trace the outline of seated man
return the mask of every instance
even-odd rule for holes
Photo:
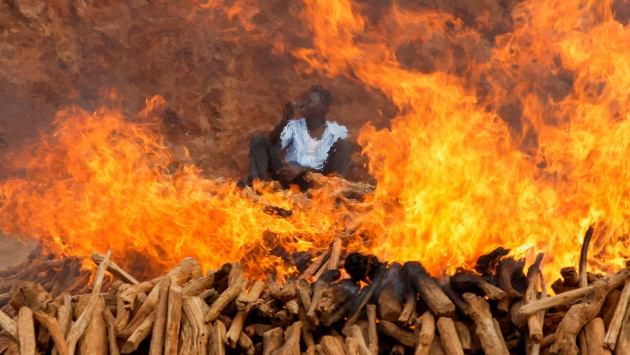
[[[255,179],[264,180],[267,172],[274,179],[279,181],[285,188],[292,184],[296,184],[303,190],[307,189],[308,185],[303,178],[304,174],[309,171],[321,172],[325,175],[335,173],[347,178],[352,161],[351,156],[355,145],[347,139],[348,131],[346,127],[337,123],[326,120],[326,115],[332,100],[332,94],[318,84],[306,92],[303,100],[297,104],[287,103],[282,120],[274,129],[268,138],[260,135],[251,138],[249,155],[250,159],[249,182]],[[300,118],[294,119],[294,108],[301,110]]]

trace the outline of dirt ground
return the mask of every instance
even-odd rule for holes
[[[29,238],[20,238],[2,233],[0,233],[0,272],[16,266],[26,261],[28,256],[35,248],[37,244],[36,240]]]

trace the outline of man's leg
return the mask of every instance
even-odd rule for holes
[[[356,148],[357,145],[346,139],[338,139],[330,149],[328,158],[321,172],[326,175],[331,173],[335,173],[339,174],[345,178],[347,178],[349,173],[352,162],[351,157]]]
[[[274,173],[282,167],[283,163],[279,152],[276,147],[272,146],[268,138],[260,135],[256,135],[251,138],[250,142],[249,159],[250,157],[249,179],[258,179],[263,180],[267,171]]]

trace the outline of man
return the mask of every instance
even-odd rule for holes
[[[346,127],[337,123],[326,120],[326,115],[332,101],[331,93],[319,85],[315,85],[303,95],[303,100],[297,104],[286,103],[282,121],[275,127],[268,138],[260,135],[251,138],[249,155],[250,159],[249,182],[256,179],[264,180],[267,172],[274,179],[279,181],[285,188],[292,184],[297,184],[303,191],[309,187],[303,177],[306,172],[313,171],[322,173],[326,175],[335,173],[347,178],[350,168],[354,144],[348,140],[348,131]],[[294,119],[295,108],[301,110],[300,118]]]

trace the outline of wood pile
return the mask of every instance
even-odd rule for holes
[[[582,283],[578,272],[573,267],[562,270],[563,277],[551,286],[558,295],[547,298],[547,286],[540,270],[542,253],[524,274],[524,261],[507,257],[507,250],[499,249],[480,258],[474,270],[461,270],[446,280],[433,279],[419,262],[383,263],[372,256],[355,253],[343,256],[341,239],[336,239],[328,250],[307,265],[301,275],[281,280],[272,274],[265,280],[248,280],[240,263],[227,264],[204,275],[197,259],[186,258],[164,276],[140,282],[120,268],[106,255],[94,254],[92,259],[98,266],[90,294],[64,292],[55,298],[38,283],[26,281],[13,289],[10,301],[11,312],[0,311],[0,328],[8,341],[0,349],[0,354],[235,354],[354,354],[365,355],[390,354],[630,354],[629,268],[604,277],[583,273]],[[83,286],[87,285],[87,280],[77,278]],[[107,271],[115,281],[108,283]],[[73,283],[73,292],[82,291]]]

